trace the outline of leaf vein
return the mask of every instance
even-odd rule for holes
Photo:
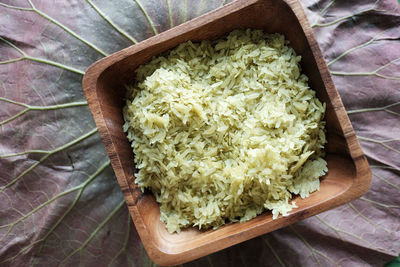
[[[145,10],[143,6],[140,2],[139,0],[134,0],[139,7],[143,13],[151,28],[154,34],[155,35],[159,34],[158,33],[157,29],[155,28],[154,24],[146,10]]]
[[[139,42],[137,40],[122,29],[120,28],[114,23],[90,0],[86,0],[97,13],[111,26],[118,32],[133,43],[136,44]]]
[[[106,217],[90,235],[81,246],[69,254],[67,256],[62,262],[61,260],[60,266],[64,265],[72,256],[81,251],[85,248],[88,244],[96,235],[115,215],[123,206],[125,202],[123,199],[114,210]]]
[[[83,135],[55,149],[50,151],[45,155],[41,158],[34,164],[28,168],[19,175],[13,179],[8,183],[4,186],[0,187],[0,192],[3,192],[5,189],[10,187],[16,183],[21,179],[28,173],[38,166],[40,164],[49,157],[54,154],[58,152],[68,148],[91,136],[92,135],[97,132],[97,128],[94,128],[94,129]]]

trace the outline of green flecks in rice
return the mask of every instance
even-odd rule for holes
[[[127,101],[124,111],[125,124],[124,129],[133,147],[136,165],[139,170],[135,181],[142,189],[150,188],[161,208],[161,218],[166,224],[169,232],[179,232],[180,228],[192,225],[202,228],[217,227],[228,221],[248,221],[266,209],[271,210],[274,218],[281,214],[285,215],[296,206],[289,202],[294,194],[299,194],[302,198],[319,189],[319,179],[327,170],[326,160],[322,159],[325,141],[324,120],[325,104],[321,103],[307,84],[307,77],[300,72],[300,59],[281,34],[267,34],[257,30],[235,31],[226,37],[215,41],[187,42],[139,67],[135,85],[129,88]]]

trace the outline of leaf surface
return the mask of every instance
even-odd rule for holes
[[[0,266],[74,266],[151,266],[152,262],[147,256],[129,216],[118,185],[84,97],[81,84],[84,71],[94,61],[223,5],[231,1],[175,0],[120,0],[116,1],[82,0],[77,1],[0,0],[0,204]],[[367,1],[302,0],[302,4],[318,40],[359,140],[372,168],[373,178],[370,190],[360,199],[287,227],[202,258],[184,265],[192,266],[381,266],[396,257],[400,250],[400,158],[400,18],[398,2],[391,0]]]

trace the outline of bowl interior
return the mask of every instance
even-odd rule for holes
[[[160,35],[145,41],[132,49],[128,48],[127,52],[101,73],[96,84],[96,93],[105,125],[107,138],[102,137],[107,146],[112,146],[116,153],[107,151],[113,163],[117,162],[121,168],[115,171],[121,185],[127,183],[128,187],[122,189],[126,198],[136,226],[146,248],[151,250],[155,248],[165,254],[176,254],[183,255],[190,252],[191,259],[204,255],[204,251],[198,248],[207,247],[206,251],[215,251],[266,232],[274,230],[332,207],[329,201],[341,195],[351,187],[356,176],[356,167],[350,154],[347,142],[340,124],[331,93],[326,88],[327,82],[324,76],[330,74],[320,73],[316,60],[323,60],[321,56],[316,59],[313,53],[313,49],[319,50],[318,46],[312,48],[302,27],[309,27],[306,21],[301,25],[294,9],[285,2],[280,0],[242,2],[241,6],[235,3],[224,7],[224,12],[219,11],[208,14],[197,24],[191,23],[182,25]],[[300,207],[292,211],[290,216],[286,217],[280,216],[274,221],[270,212],[266,212],[252,220],[245,223],[234,223],[228,224],[215,230],[201,231],[191,228],[184,230],[179,234],[169,234],[166,230],[164,225],[159,219],[160,214],[158,205],[151,194],[142,194],[133,182],[135,169],[132,149],[122,130],[123,121],[122,112],[126,92],[125,85],[132,83],[135,77],[135,69],[140,65],[146,62],[154,56],[172,48],[183,42],[190,40],[195,41],[218,38],[228,33],[234,29],[261,29],[270,33],[278,32],[284,34],[298,55],[302,56],[301,66],[303,71],[309,78],[309,86],[317,92],[317,96],[327,104],[326,125],[328,144],[326,148],[329,173],[323,177],[321,183],[321,190],[312,194],[308,199],[297,198],[296,203]],[[232,238],[236,236],[242,236],[238,239]],[[179,261],[171,261],[171,263],[179,263]],[[297,8],[302,8],[297,3]]]

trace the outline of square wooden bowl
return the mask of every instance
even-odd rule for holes
[[[195,259],[285,226],[348,202],[364,194],[370,185],[371,175],[367,161],[361,149],[337,91],[334,86],[328,69],[300,3],[295,0],[238,0],[221,8],[134,45],[94,63],[87,71],[83,80],[83,87],[92,113],[105,146],[138,233],[149,256],[156,263],[162,265],[175,265]],[[309,86],[317,92],[317,96],[327,104],[326,125],[328,144],[326,145],[328,172],[321,180],[320,191],[313,193],[306,199],[296,198],[297,207],[286,217],[280,216],[274,221],[270,212],[266,212],[245,223],[231,223],[214,230],[200,231],[194,228],[187,229],[178,234],[169,234],[160,219],[159,207],[151,193],[143,193],[134,183],[135,168],[132,149],[122,129],[124,123],[122,112],[126,92],[125,85],[133,83],[135,69],[155,56],[188,40],[197,41],[218,38],[238,28],[262,29],[269,33],[283,33],[297,53],[302,56],[301,64],[303,71],[309,78]]]

